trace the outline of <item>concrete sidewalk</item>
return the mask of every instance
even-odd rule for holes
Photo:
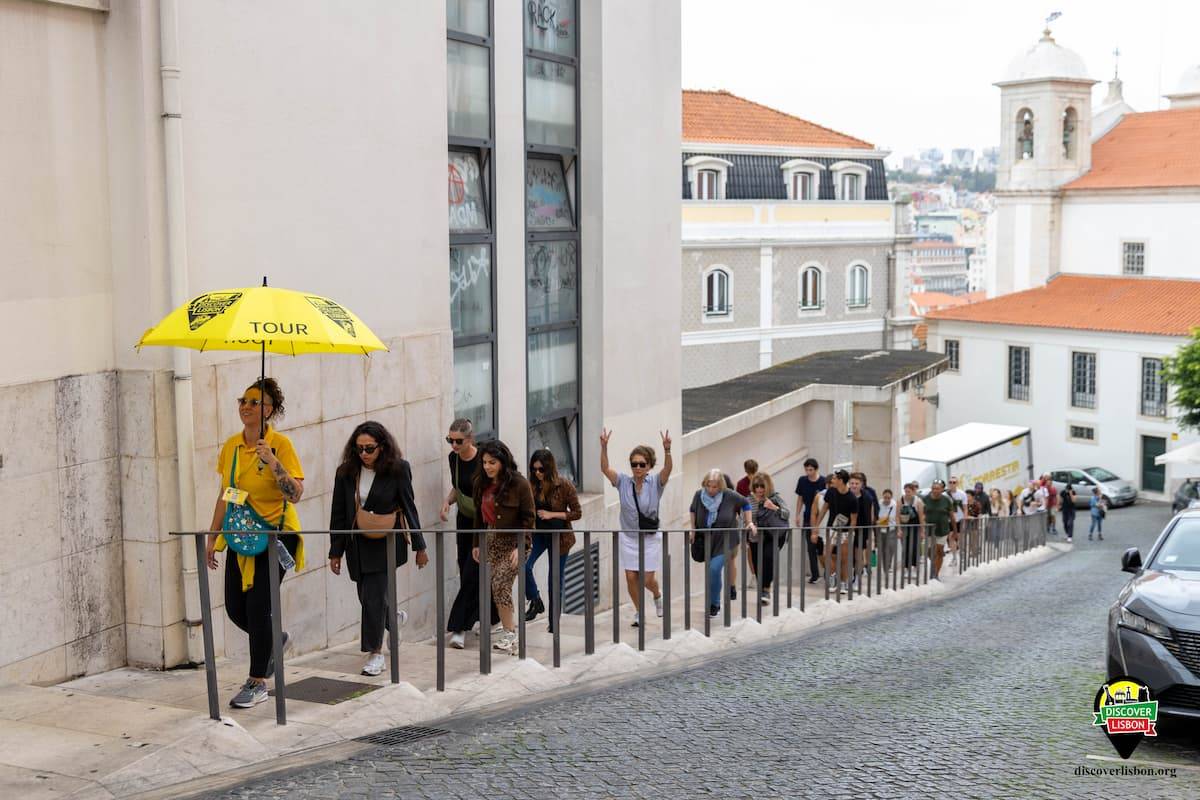
[[[289,684],[315,675],[381,687],[336,705],[289,700],[287,726],[275,724],[273,701],[248,710],[230,710],[228,700],[245,679],[246,663],[222,659],[217,663],[223,721],[208,719],[204,670],[151,671],[120,669],[48,688],[18,685],[0,686],[0,797],[116,799],[252,767],[265,767],[309,750],[395,727],[428,723],[464,712],[506,705],[536,695],[674,669],[741,647],[797,636],[815,627],[887,612],[917,602],[930,602],[1027,568],[1070,549],[1055,543],[1004,560],[972,568],[967,573],[877,596],[825,601],[819,584],[809,587],[807,610],[781,608],[778,618],[764,607],[763,622],[738,617],[728,629],[714,618],[711,639],[703,636],[703,603],[698,591],[692,598],[692,631],[683,630],[683,600],[677,596],[672,609],[673,633],[670,641],[661,640],[661,619],[648,619],[645,652],[639,652],[629,604],[621,607],[621,643],[613,643],[611,611],[596,614],[596,653],[584,656],[583,617],[564,616],[561,669],[552,669],[552,643],[544,615],[528,625],[528,659],[493,653],[491,676],[478,675],[477,637],[468,635],[468,650],[446,650],[446,692],[435,692],[434,640],[402,644],[399,684],[390,684],[387,671],[375,679],[358,674],[363,661],[356,642],[288,660],[286,670]],[[799,587],[794,588],[794,602],[799,605]]]

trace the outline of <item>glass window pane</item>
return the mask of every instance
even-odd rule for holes
[[[533,326],[572,320],[578,318],[578,243],[574,241],[529,242],[527,249],[527,311],[528,325]]]
[[[530,230],[543,230],[570,229],[574,227],[573,212],[568,194],[565,174],[561,160],[535,159],[530,158],[526,165],[526,201],[527,225]]]
[[[488,0],[446,0],[447,29],[487,37],[490,33],[488,14]]]
[[[464,417],[471,420],[476,431],[495,431],[494,402],[492,384],[492,343],[484,343],[454,348],[454,417]]]
[[[489,226],[484,198],[484,182],[478,156],[474,153],[450,151],[448,161],[448,207],[450,233],[486,232]]]
[[[483,139],[490,138],[489,106],[490,98],[489,73],[489,50],[484,47],[447,40],[447,67],[448,129],[449,135]]]
[[[528,451],[531,455],[535,450],[544,448],[549,450],[554,456],[559,474],[574,483],[578,483],[578,475],[576,469],[576,448],[577,438],[576,434],[578,415],[573,415],[566,418],[559,419],[531,427],[528,434]]]
[[[558,55],[572,57],[576,57],[576,41],[577,21],[575,0],[524,0],[525,10],[525,42],[527,47],[545,51]]]
[[[450,246],[450,290],[452,330],[455,337],[461,337],[489,333],[492,329],[492,294],[490,271],[490,244]]]
[[[530,335],[528,339],[528,412],[531,418],[540,418],[558,410],[574,408],[578,405],[578,369],[577,352],[578,332],[574,328]]]
[[[575,124],[576,117],[575,100],[575,67],[535,58],[526,58],[526,133],[527,143],[576,148]]]

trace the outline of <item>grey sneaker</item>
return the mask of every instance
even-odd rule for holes
[[[230,701],[231,706],[237,708],[251,708],[268,699],[268,692],[265,684],[248,678],[238,693]]]

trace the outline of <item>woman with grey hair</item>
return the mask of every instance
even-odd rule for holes
[[[697,542],[697,535],[709,537],[709,560],[707,582],[707,604],[710,617],[715,617],[720,612],[722,593],[722,574],[726,561],[726,551],[733,552],[740,539],[738,528],[739,514],[743,524],[753,535],[758,532],[753,517],[753,508],[749,500],[726,486],[724,475],[720,469],[711,469],[706,473],[700,490],[695,493],[690,507],[691,529],[690,542],[694,544],[692,555],[694,560],[703,561],[703,541]]]

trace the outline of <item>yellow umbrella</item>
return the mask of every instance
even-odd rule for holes
[[[136,346],[170,346],[206,350],[259,351],[262,355],[260,386],[265,377],[265,356],[267,351],[280,354],[333,353],[363,354],[388,348],[355,314],[333,300],[318,295],[267,286],[265,277],[262,286],[205,293],[194,298],[170,313],[157,325],[147,330]]]
[[[264,286],[205,293],[196,297],[167,315],[159,324],[145,332],[137,346],[173,346],[204,350],[243,350],[295,355],[306,353],[349,353],[362,354],[387,348],[357,316],[337,302],[318,295],[267,286],[264,278]]]

